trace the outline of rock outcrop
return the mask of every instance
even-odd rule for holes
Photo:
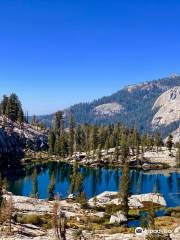
[[[17,160],[22,158],[25,149],[29,149],[33,151],[38,151],[47,150],[48,145],[47,144],[48,139],[47,138],[47,132],[43,131],[38,128],[26,123],[20,124],[13,122],[2,116],[0,116],[0,158],[1,164],[10,164],[12,159],[13,161]]]
[[[152,120],[152,125],[155,127],[163,125],[167,126],[168,125],[172,123],[180,120],[180,87],[174,87],[163,93],[156,101],[153,106],[152,110],[158,109],[157,113],[154,116]]]
[[[114,102],[110,103],[108,103],[96,106],[94,109],[94,113],[97,115],[102,115],[111,116],[118,113],[122,112],[124,108],[121,104]]]
[[[116,223],[120,224],[121,223],[129,221],[128,220],[120,210],[119,213],[118,211],[115,215],[111,215],[109,223],[112,224]]]
[[[146,202],[152,202],[153,204],[157,204],[161,206],[166,206],[166,202],[164,198],[161,194],[157,193],[145,193],[147,194],[131,195],[133,196],[129,197],[129,201],[128,204],[130,208],[135,209],[144,207],[143,203]],[[118,205],[120,204],[120,201],[118,197],[118,193],[116,192],[106,191],[102,193],[98,195],[97,195],[95,199],[93,198],[89,199],[88,204],[93,207],[95,206],[99,206],[104,207],[104,206],[113,204]]]

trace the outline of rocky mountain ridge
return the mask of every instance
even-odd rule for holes
[[[155,131],[160,131],[164,139],[168,134],[176,130],[179,126],[180,121],[179,114],[179,100],[180,76],[172,75],[173,76],[151,81],[147,81],[143,83],[127,86],[112,95],[104,97],[89,103],[82,103],[74,105],[64,110],[65,125],[68,126],[70,112],[73,112],[77,124],[85,123],[94,124],[111,124],[120,122],[130,128],[136,126],[140,132],[146,132],[151,133]],[[44,122],[49,126],[51,125],[54,114],[44,116],[39,116],[38,119]],[[161,107],[157,104],[162,102]]]

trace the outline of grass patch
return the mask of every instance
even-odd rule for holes
[[[51,216],[47,214],[46,215],[42,215],[33,214],[29,215],[23,215],[17,216],[16,221],[17,222],[21,224],[30,224],[35,225],[41,227],[45,228],[43,229],[48,229],[52,228],[51,220]]]

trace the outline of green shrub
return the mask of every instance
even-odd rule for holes
[[[109,214],[111,214],[117,212],[121,210],[121,206],[120,205],[112,204],[111,205],[107,205],[105,208],[105,212]]]
[[[51,228],[51,216],[47,214],[46,215],[42,215],[32,214],[30,215],[25,215],[17,216],[16,220],[18,223],[25,224],[30,224],[42,227],[46,229],[47,229]]]
[[[180,218],[180,207],[176,207],[174,208],[170,208],[166,209],[166,215],[169,216],[176,217]]]

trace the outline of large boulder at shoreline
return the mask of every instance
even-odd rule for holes
[[[144,202],[152,202],[153,204],[157,204],[161,206],[166,206],[166,202],[164,198],[161,194],[157,193],[145,193],[147,194],[131,195],[133,196],[129,197],[129,201],[128,204],[130,208],[140,208],[144,207]],[[115,204],[116,205],[120,205],[121,202],[119,198],[118,197],[118,192],[106,191],[98,195],[94,198],[89,199],[88,203],[91,207],[98,206],[104,207],[107,205]]]

